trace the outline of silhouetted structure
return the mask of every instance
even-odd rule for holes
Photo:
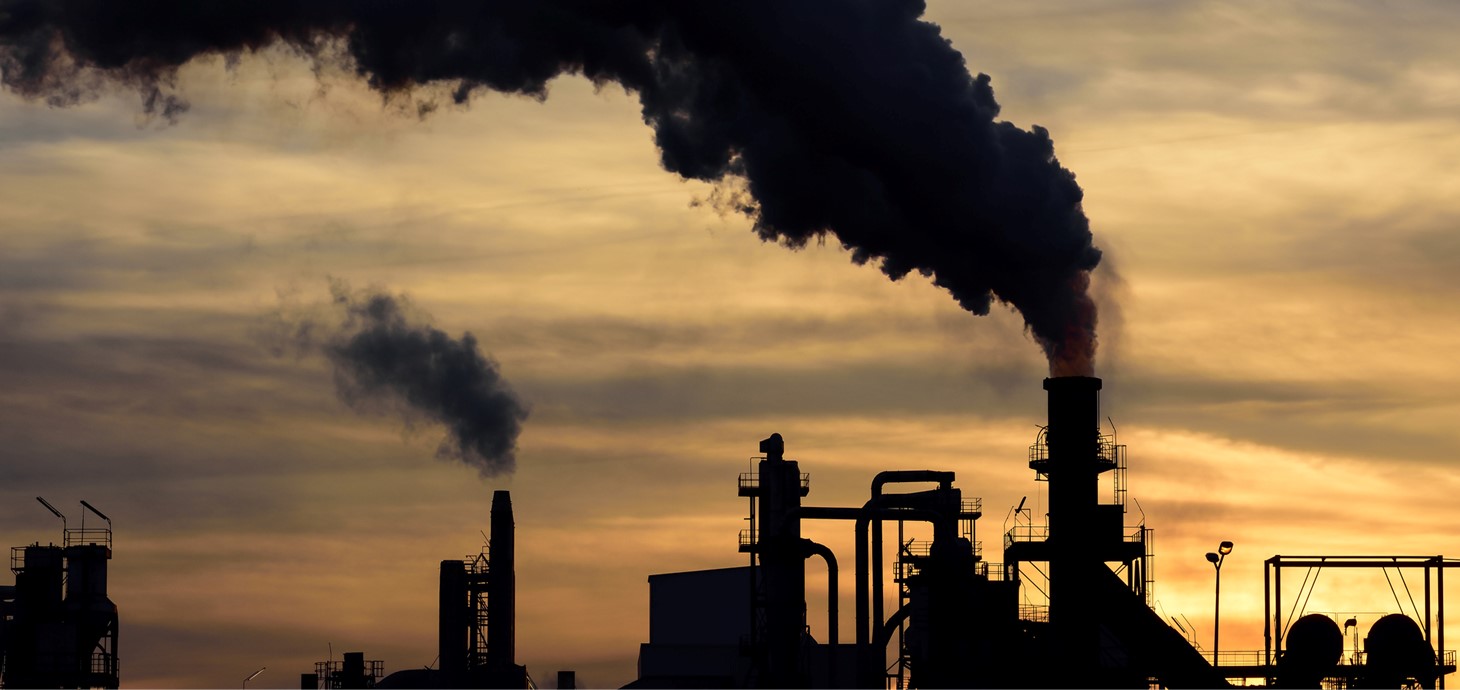
[[[108,522],[105,528],[85,528],[75,529],[66,528],[64,515],[38,496],[37,500],[63,520],[63,546],[34,544],[11,549],[11,569],[16,577],[16,585],[0,587],[0,686],[27,688],[119,688],[118,633],[119,622],[117,608],[107,595],[107,563],[111,557],[112,535],[110,519],[83,501],[82,507]]]
[[[301,674],[301,690],[352,690],[376,687],[383,674],[384,663],[380,660],[365,660],[363,652],[345,652],[340,661],[331,660],[315,662],[316,672]]]
[[[438,629],[439,669],[410,669],[390,674],[375,685],[382,688],[528,688],[530,683],[526,667],[515,662],[515,530],[510,491],[494,491],[491,512],[490,541],[477,556],[461,560],[443,560],[440,565]]]
[[[1100,431],[1099,378],[1074,376],[1045,379],[1049,420],[1029,449],[1028,465],[1048,487],[1048,522],[1036,525],[1021,501],[1002,540],[1003,563],[987,563],[976,527],[983,511],[980,499],[965,499],[952,471],[890,470],[874,474],[865,503],[846,507],[802,505],[810,490],[810,476],[785,455],[785,440],[777,433],[762,441],[756,471],[740,475],[737,494],[749,500],[748,528],[740,534],[739,550],[749,556],[745,566],[650,575],[650,640],[640,646],[638,688],[783,687],[1222,687],[1228,678],[1264,679],[1268,687],[1432,687],[1454,668],[1453,651],[1443,649],[1443,572],[1460,562],[1439,557],[1275,556],[1267,562],[1266,651],[1222,652],[1227,663],[1215,665],[1151,610],[1152,529],[1126,523],[1125,447]],[[510,494],[500,490],[493,495],[490,544],[476,557],[440,563],[439,668],[405,670],[380,678],[380,665],[355,652],[302,676],[302,687],[531,687],[525,667],[515,663],[515,539]],[[1425,587],[1423,625],[1403,615],[1384,616],[1371,626],[1364,651],[1342,660],[1344,634],[1327,615],[1305,615],[1286,629],[1282,624],[1281,569],[1293,566],[1422,568]],[[854,533],[854,640],[840,641],[839,560],[829,547],[801,537],[804,520],[848,521]],[[827,640],[814,640],[807,625],[806,561],[814,556],[824,560],[828,579]],[[890,569],[883,564],[885,523],[896,526],[897,560]],[[909,522],[929,524],[932,540],[906,539]],[[889,569],[896,592],[897,610],[885,612]],[[576,686],[572,672],[561,672],[558,687]],[[1102,501],[1101,477],[1110,478],[1110,502]]]
[[[640,678],[631,686],[880,687],[891,683],[921,687],[1041,686],[1145,686],[1150,679],[1168,685],[1212,687],[1226,684],[1205,659],[1147,607],[1150,531],[1140,524],[1129,532],[1124,524],[1124,448],[1100,434],[1098,404],[1101,380],[1091,377],[1057,377],[1044,381],[1049,395],[1049,423],[1030,450],[1029,464],[1050,487],[1049,525],[1018,524],[1005,538],[1004,565],[984,563],[975,528],[982,502],[964,499],[952,472],[927,470],[885,471],[874,476],[868,501],[860,507],[801,506],[810,489],[809,476],[784,456],[784,440],[777,434],[761,442],[758,472],[741,476],[738,493],[750,499],[750,528],[741,534],[741,551],[751,554],[748,568],[651,576],[651,640],[640,651]],[[732,593],[738,587],[750,593],[740,658],[726,656],[724,634],[678,632],[674,644],[655,638],[664,616],[697,616],[699,609],[683,606],[687,596],[664,586],[677,580],[693,581],[699,599],[729,606],[746,600]],[[837,640],[836,559],[827,547],[800,538],[801,520],[846,520],[855,529],[856,639],[848,646]],[[829,571],[828,641],[821,645],[807,634],[804,560],[821,555]],[[884,610],[883,525],[896,522],[899,545],[895,579],[900,607],[889,616]],[[1020,607],[1020,563],[1046,563],[1048,607]],[[933,539],[925,544],[901,538],[906,521],[931,524]],[[1099,502],[1100,475],[1115,471],[1116,503]],[[921,490],[892,493],[889,485],[932,485]],[[889,666],[888,647],[894,638],[899,642]],[[682,640],[703,640],[707,644],[685,645]]]
[[[1460,560],[1434,556],[1274,556],[1265,561],[1264,580],[1265,646],[1248,665],[1237,664],[1221,667],[1228,677],[1264,678],[1268,684],[1280,687],[1314,687],[1371,688],[1404,686],[1443,687],[1443,677],[1456,671],[1455,651],[1444,649],[1444,573],[1447,568],[1460,567]],[[1343,641],[1337,622],[1321,614],[1306,614],[1285,627],[1282,591],[1282,571],[1289,568],[1346,570],[1367,569],[1394,570],[1404,590],[1409,588],[1402,575],[1405,570],[1422,572],[1423,595],[1419,603],[1411,602],[1420,622],[1401,613],[1386,614],[1371,623],[1361,652],[1356,641],[1351,658],[1332,660],[1333,639],[1336,634],[1341,657]],[[1296,595],[1302,601],[1311,590],[1310,579],[1306,575]],[[1357,619],[1350,619],[1345,625],[1354,627],[1357,636],[1360,627]]]

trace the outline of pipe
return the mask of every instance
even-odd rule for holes
[[[856,584],[858,669],[859,673],[858,684],[864,686],[873,679],[868,671],[871,661],[868,647],[871,630],[871,624],[869,620],[868,545],[869,524],[874,516],[879,520],[886,519],[914,520],[937,524],[941,516],[933,511],[916,508],[891,508],[875,505],[870,501],[863,508],[856,522]],[[880,501],[885,502],[896,496],[882,496]]]
[[[918,494],[904,495],[880,496],[879,503],[894,503],[894,506],[876,505],[871,500],[861,508],[848,508],[805,506],[798,507],[788,514],[788,519],[816,519],[855,520],[856,543],[855,562],[856,588],[856,638],[859,674],[863,674],[870,658],[866,656],[871,635],[871,624],[869,618],[868,545],[869,527],[873,517],[883,520],[898,520],[927,522],[935,526],[935,539],[941,523],[948,518],[936,511],[906,505],[900,506],[895,504],[917,504]],[[956,534],[956,513],[951,517]],[[913,496],[914,500],[908,500],[905,496]],[[857,684],[864,685],[862,677]]]
[[[889,643],[892,635],[910,615],[912,611],[912,604],[910,603],[902,606],[890,617],[878,632],[872,643],[874,649],[884,650]]]
[[[834,553],[824,545],[805,538],[801,540],[804,557],[821,556],[826,564],[828,572],[828,644],[834,645],[838,644],[838,565]]]
[[[955,477],[954,472],[948,471],[920,470],[887,470],[876,474],[871,483],[871,500],[876,501],[882,496],[884,485],[891,483],[910,483],[937,482],[940,490],[950,490]],[[872,554],[872,572],[874,597],[872,601],[872,615],[874,620],[882,621],[884,613],[884,594],[883,547],[882,524],[880,520],[872,524],[872,540],[875,545]]]
[[[904,493],[892,493],[876,496],[874,500],[883,508],[925,511],[931,516],[927,521],[933,523],[933,543],[956,540],[958,534],[958,505],[946,506],[950,511],[940,511],[936,508],[926,508],[931,502],[935,507],[940,500],[950,496],[951,489],[937,489],[930,492]],[[882,571],[882,522],[873,522],[872,555],[873,559],[872,574],[872,610],[878,624],[882,619],[882,582],[885,575]],[[861,597],[866,597],[866,591],[860,591]],[[891,518],[900,519],[897,512]]]
[[[826,545],[802,538],[803,556],[808,557],[815,555],[821,556],[826,563],[828,575],[828,621],[827,625],[828,663],[827,687],[836,687],[837,651],[839,629],[838,588],[838,565],[834,554]]]

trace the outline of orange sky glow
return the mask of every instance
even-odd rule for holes
[[[747,509],[734,486],[761,438],[778,431],[811,479],[810,505],[860,505],[879,469],[948,469],[985,507],[978,535],[993,554],[1012,506],[1044,501],[1025,456],[1044,414],[1044,356],[1007,307],[976,318],[916,273],[895,283],[831,243],[793,251],[757,240],[747,220],[704,204],[713,189],[664,172],[634,95],[572,77],[553,81],[547,102],[488,93],[420,120],[386,106],[361,83],[267,50],[228,70],[221,60],[187,65],[178,84],[194,106],[174,125],[142,118],[135,93],[117,91],[63,110],[0,92],[0,542],[60,541],[55,520],[32,500],[40,494],[65,511],[85,498],[116,521],[110,592],[121,613],[123,684],[147,687],[230,687],[262,665],[253,687],[291,687],[330,653],[360,650],[395,671],[434,663],[438,562],[478,551],[493,489],[512,490],[518,531],[518,658],[540,683],[565,668],[594,688],[632,681],[639,642],[648,641],[648,574],[742,564],[735,543]],[[1211,644],[1213,572],[1202,556],[1224,538],[1237,544],[1223,567],[1222,649],[1262,648],[1262,561],[1275,554],[1460,555],[1460,424],[1460,165],[1460,48],[1451,35],[1460,14],[1447,2],[1335,3],[929,0],[928,13],[976,72],[989,73],[1007,121],[1048,127],[1063,165],[1077,173],[1103,264],[1092,277],[1101,312],[1102,405],[1129,450],[1129,489],[1156,535],[1155,600]],[[325,361],[271,354],[263,331],[280,306],[325,300],[331,278],[405,294],[445,332],[473,332],[530,406],[514,474],[484,481],[473,468],[433,458],[440,430],[353,412],[337,401]],[[1381,578],[1325,572],[1306,610],[1367,613],[1400,610]],[[824,576],[813,562],[806,591],[812,635],[824,637]],[[817,526],[808,535],[850,555],[851,529]],[[852,573],[844,567],[843,610],[851,610]],[[1460,612],[1446,622],[1460,641]]]

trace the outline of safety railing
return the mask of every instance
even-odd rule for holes
[[[1208,662],[1218,666],[1262,666],[1264,662],[1262,650],[1244,650],[1220,651],[1215,658],[1210,650],[1204,650],[1200,652]]]
[[[1098,458],[1114,465],[1119,465],[1124,453],[1125,446],[1115,443],[1114,437],[1103,434],[1099,434],[1097,444],[1097,450]],[[1041,429],[1034,443],[1028,447],[1028,459],[1030,464],[1049,460],[1048,429]]]
[[[1021,620],[1033,622],[1048,622],[1049,618],[1049,609],[1048,605],[1021,604],[1018,608],[1018,615]]]
[[[1049,530],[1048,525],[1016,525],[1005,534],[1005,549],[1017,542],[1031,542],[1048,540]]]
[[[739,474],[738,481],[738,488],[742,490],[752,489],[758,489],[760,486],[760,480],[758,472],[745,472]],[[808,472],[801,472],[799,479],[800,487],[804,492],[809,490],[810,477]]]
[[[115,675],[119,674],[119,662],[116,657],[109,653],[101,652],[96,652],[91,655],[90,660],[90,673],[104,675]]]
[[[110,550],[112,546],[112,530],[108,528],[77,528],[64,530],[64,543],[66,547],[89,544],[94,545],[103,545]]]
[[[752,546],[758,543],[758,529],[748,528],[739,530],[739,545],[741,548]]]

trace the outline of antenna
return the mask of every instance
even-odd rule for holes
[[[67,527],[66,519],[64,515],[42,497],[38,496],[35,498],[39,502],[52,513],[63,521],[63,533],[66,531]]]

